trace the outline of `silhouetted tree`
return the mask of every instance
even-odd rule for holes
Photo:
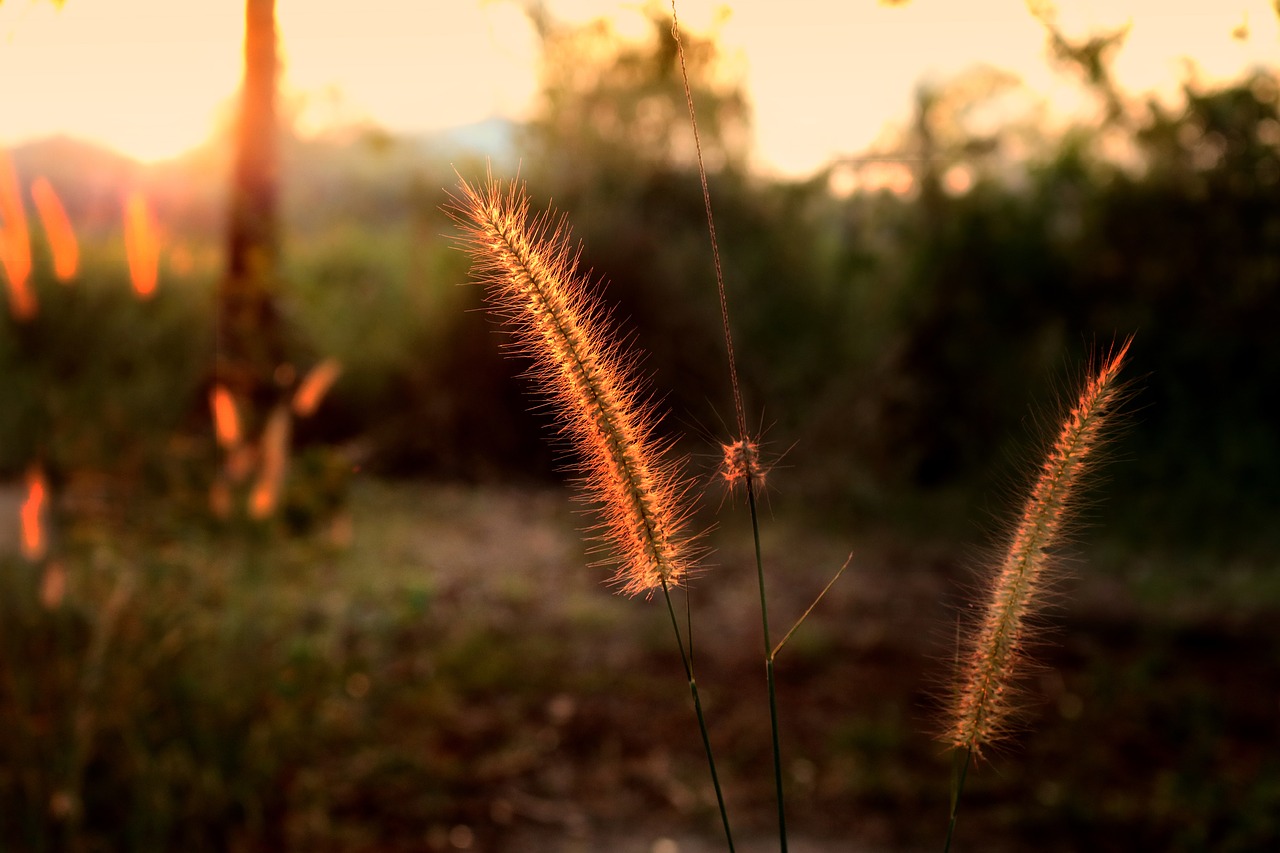
[[[279,241],[279,171],[276,140],[277,41],[274,0],[247,0],[244,74],[238,122],[236,128],[234,162],[229,202],[226,269],[218,290],[217,378],[251,408],[248,420],[255,421],[279,396],[272,378],[277,366],[285,362],[281,326],[275,302],[278,281]]]

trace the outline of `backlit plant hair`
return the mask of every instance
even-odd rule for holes
[[[451,211],[463,231],[462,243],[473,259],[473,275],[485,284],[488,301],[513,335],[516,350],[534,360],[531,374],[560,417],[562,432],[577,451],[575,465],[586,493],[600,509],[599,535],[609,550],[607,561],[617,563],[616,581],[625,594],[647,593],[681,584],[694,562],[686,525],[686,485],[676,464],[663,459],[667,447],[653,435],[658,421],[631,369],[637,358],[622,348],[613,326],[587,278],[577,271],[577,260],[564,219],[549,211],[530,218],[528,200],[520,183],[502,185],[490,178],[478,189],[463,181]]]
[[[1086,383],[1066,417],[1042,465],[1016,525],[1006,553],[990,585],[983,612],[962,659],[958,685],[950,710],[950,724],[944,738],[957,752],[958,760],[947,845],[949,849],[959,795],[971,758],[1007,734],[1013,682],[1023,666],[1028,625],[1044,597],[1052,556],[1079,495],[1080,482],[1089,472],[1094,455],[1125,389],[1117,378],[1132,340],[1127,340]]]
[[[561,420],[561,429],[578,451],[576,463],[585,489],[601,511],[600,535],[618,567],[615,580],[626,594],[662,592],[691,694],[730,853],[734,850],[730,824],[692,665],[692,640],[686,650],[669,592],[687,577],[696,560],[686,528],[688,481],[681,476],[678,464],[663,459],[667,447],[653,436],[658,421],[631,370],[637,357],[624,350],[615,329],[585,276],[580,275],[565,220],[549,211],[529,219],[529,203],[521,184],[512,181],[505,189],[490,177],[480,189],[462,181],[449,211],[463,231],[461,242],[473,258],[472,274],[485,283],[489,303],[513,333],[516,350],[533,359],[532,377],[549,397]]]

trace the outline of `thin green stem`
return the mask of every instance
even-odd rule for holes
[[[778,716],[774,667],[774,650],[770,636],[757,507],[751,476],[746,476],[746,490],[752,525],[761,610],[766,672],[770,712],[776,797],[779,827],[780,850],[784,853],[788,851]]]
[[[691,692],[698,724],[706,753],[713,785],[716,795],[728,847],[730,853],[735,851],[729,820],[721,786],[719,780],[708,731],[696,683],[692,671],[690,659],[686,652],[671,599],[668,585],[664,579],[662,583],[662,589],[680,653],[681,659]]]
[[[691,675],[696,669],[696,660],[694,642],[694,636],[692,622],[692,614],[691,593],[690,589],[686,586],[684,595],[686,606],[686,634],[688,645],[689,671]]]
[[[707,177],[696,118],[696,112],[687,70],[675,0],[671,0],[672,27],[691,124],[714,264],[720,308],[739,438],[746,442],[747,428],[743,398],[739,381],[728,310],[726,291]],[[786,828],[774,667],[774,651],[770,637],[760,542],[758,516],[752,481],[754,472],[748,468],[745,479],[752,523],[760,597],[767,682],[769,695],[776,791],[781,851],[785,853],[788,849]]]
[[[692,130],[714,264],[722,323],[727,355],[738,434],[744,439],[748,433],[742,394],[738,374],[727,305],[727,298],[722,266],[709,190],[709,185],[705,167],[693,98],[688,76],[676,5],[676,0],[671,0],[672,18],[672,36],[675,42]]]
[[[943,853],[949,853],[956,824],[960,798],[972,758],[972,750],[965,748],[962,761],[958,753],[955,758],[956,768],[953,777],[949,824]]]

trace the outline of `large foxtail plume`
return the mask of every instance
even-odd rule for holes
[[[685,528],[685,485],[676,466],[662,459],[666,447],[653,436],[657,421],[630,369],[636,358],[621,348],[608,317],[586,277],[578,273],[566,222],[549,211],[530,218],[528,200],[519,182],[503,186],[491,178],[479,189],[463,181],[450,211],[463,231],[461,242],[473,259],[473,275],[485,284],[489,304],[513,334],[517,350],[535,361],[532,374],[560,417],[562,432],[576,449],[576,465],[589,498],[598,505],[601,521],[599,532],[617,566],[616,581],[628,595],[678,586],[694,562]]]

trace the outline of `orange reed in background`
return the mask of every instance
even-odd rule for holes
[[[77,274],[79,256],[77,239],[64,207],[49,181],[42,176],[37,178],[32,184],[30,190],[53,256],[54,274],[59,281],[67,282]]]
[[[240,431],[238,414],[234,398],[226,387],[221,385],[217,385],[210,391],[209,400],[214,422],[216,438],[219,445],[225,448],[232,448],[239,444],[240,438]]]
[[[29,286],[31,263],[29,235],[18,178],[8,153],[0,149],[0,264],[4,269],[7,279],[10,310],[17,320],[28,320],[35,316],[37,309],[35,297]]]
[[[40,560],[44,556],[47,544],[44,526],[45,505],[47,500],[47,484],[41,468],[36,464],[27,469],[26,478],[27,493],[20,509],[22,554],[28,559],[34,561]]]
[[[341,373],[341,365],[336,359],[326,358],[311,369],[300,384],[292,399],[293,412],[300,417],[308,417],[313,414]]]
[[[249,497],[249,514],[256,519],[265,519],[273,513],[278,503],[286,472],[291,425],[288,409],[281,405],[272,411],[264,428],[261,440],[259,473]]]
[[[158,228],[146,199],[142,193],[135,191],[125,199],[124,212],[124,228],[127,255],[132,285],[139,298],[148,299],[154,294],[157,282],[159,250]]]

